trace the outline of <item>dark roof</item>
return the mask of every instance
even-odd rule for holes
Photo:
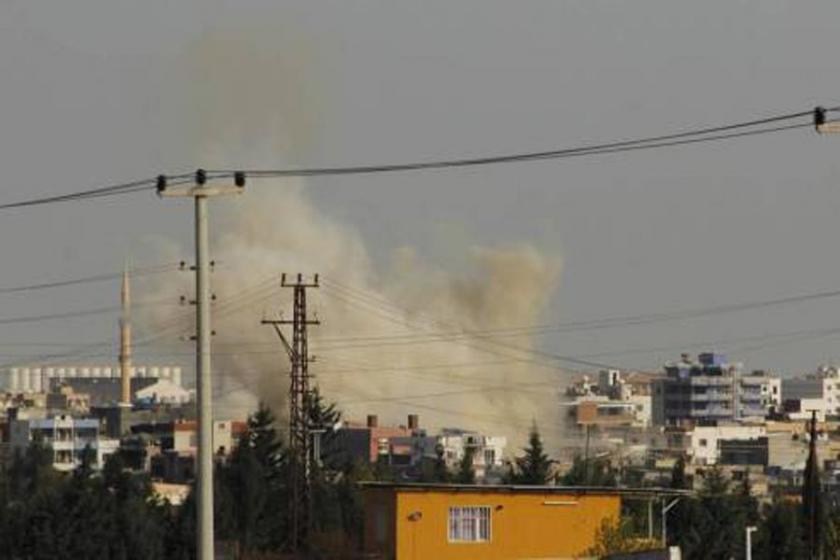
[[[431,491],[457,493],[461,492],[482,493],[518,493],[615,495],[630,497],[689,496],[694,494],[692,490],[652,487],[642,488],[539,485],[477,485],[434,483],[401,483],[372,481],[359,483],[362,487],[371,488],[393,489],[397,491],[412,492],[420,492]]]
[[[96,377],[92,378],[65,378],[61,380],[61,383],[72,388],[74,392],[88,394],[90,397],[90,402],[91,406],[105,406],[115,404],[119,402],[121,398],[121,379],[109,377]],[[158,379],[147,377],[143,378],[137,377],[131,378],[131,393],[133,398],[136,392],[157,383]]]

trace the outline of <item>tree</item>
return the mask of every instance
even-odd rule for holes
[[[670,487],[674,489],[685,489],[689,488],[686,476],[685,469],[686,465],[684,456],[680,455],[672,468],[671,473]]]
[[[595,535],[595,545],[586,551],[586,556],[600,558],[611,554],[632,553],[657,548],[658,541],[636,537],[633,533],[629,523],[616,518],[605,518]]]
[[[579,456],[574,459],[572,467],[561,479],[562,484],[570,486],[590,486],[613,487],[617,485],[617,479],[615,471],[608,459],[597,458],[587,460]]]
[[[260,463],[253,448],[246,443],[237,446],[233,452],[227,465],[218,468],[219,492],[221,500],[217,510],[221,511],[224,503],[228,514],[221,518],[220,529],[227,529],[234,541],[239,555],[252,550],[264,547],[268,540],[264,530],[266,511],[266,502],[270,493],[270,477],[264,465]]]
[[[276,548],[281,545],[287,521],[286,492],[287,457],[283,453],[284,447],[274,426],[275,417],[265,403],[260,403],[257,410],[247,419],[247,430],[231,454],[228,462],[217,466],[217,486],[215,490],[218,500],[216,511],[220,534],[223,538],[232,540],[239,556]]]
[[[312,458],[322,464],[326,470],[339,470],[347,466],[348,457],[342,457],[338,452],[338,447],[335,443],[338,433],[334,427],[340,423],[342,415],[334,403],[327,404],[320,393],[319,387],[312,390],[305,404],[311,429],[319,431],[317,436],[320,441],[320,456]]]
[[[822,558],[823,546],[823,528],[825,522],[824,509],[821,493],[820,475],[816,445],[817,434],[816,427],[816,412],[813,412],[810,424],[810,431],[809,452],[803,477],[802,498],[802,511],[803,533],[807,546],[808,556],[811,560]]]
[[[257,411],[250,415],[247,421],[247,431],[244,437],[246,444],[253,452],[255,460],[267,470],[267,475],[271,477],[279,476],[283,459],[283,445],[274,426],[276,420],[272,412],[265,403],[260,402]]]
[[[516,457],[506,478],[509,483],[527,485],[543,485],[549,480],[552,462],[546,454],[537,428],[535,423],[530,430],[528,447],[523,449],[524,455],[520,457]]]
[[[802,537],[800,507],[778,496],[766,507],[763,513],[763,520],[756,535],[755,550],[755,557],[770,560],[785,560],[793,558],[803,558],[808,555]]]
[[[463,457],[459,463],[458,469],[454,477],[454,482],[461,484],[476,484],[476,475],[473,463],[475,452],[474,448],[465,448]]]
[[[442,444],[437,444],[435,448],[436,457],[433,464],[432,474],[433,482],[447,483],[451,481],[451,474],[447,466],[445,458],[445,450]]]

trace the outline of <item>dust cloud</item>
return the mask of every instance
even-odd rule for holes
[[[282,415],[285,411],[289,364],[275,331],[259,322],[265,318],[291,317],[292,290],[280,288],[280,273],[319,275],[320,288],[309,290],[309,310],[322,324],[310,328],[311,372],[325,399],[336,402],[347,418],[361,420],[367,414],[379,414],[381,423],[404,423],[408,413],[418,413],[424,428],[461,427],[509,437],[509,450],[522,443],[533,420],[550,443],[556,443],[560,428],[557,393],[563,378],[557,365],[534,353],[534,331],[521,328],[539,323],[560,278],[561,260],[527,244],[513,243],[503,246],[463,247],[463,265],[455,272],[429,261],[417,247],[392,247],[388,262],[373,262],[365,240],[353,226],[339,222],[315,206],[308,196],[305,183],[297,180],[250,180],[244,195],[211,201],[211,247],[218,265],[213,275],[214,307],[214,379],[218,417],[241,417],[253,410],[258,401],[265,401]],[[225,30],[209,32],[186,52],[188,72],[196,80],[195,103],[188,117],[199,160],[207,167],[281,166],[305,152],[319,130],[316,90],[326,87],[317,76],[318,50],[309,42],[279,34]],[[166,329],[179,319],[159,313],[145,316],[147,330]],[[169,248],[164,252],[191,255],[191,241],[178,248]],[[173,285],[160,285],[159,290],[171,295]],[[188,278],[178,288],[189,290]]]

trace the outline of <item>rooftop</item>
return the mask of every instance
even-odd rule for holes
[[[633,497],[691,496],[694,492],[690,490],[654,487],[644,488],[572,486],[544,485],[477,485],[433,483],[375,482],[359,482],[361,486],[367,488],[393,489],[398,491],[411,492],[426,492],[430,491],[454,493],[500,493],[577,494],[614,495]]]

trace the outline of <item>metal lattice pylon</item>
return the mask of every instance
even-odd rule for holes
[[[288,465],[289,487],[289,524],[288,545],[290,550],[294,552],[306,546],[310,532],[312,507],[310,480],[312,457],[312,436],[309,424],[310,414],[308,408],[311,401],[307,326],[320,324],[317,319],[309,319],[307,313],[306,288],[318,288],[318,275],[310,282],[305,281],[302,275],[298,274],[294,282],[287,282],[285,274],[282,274],[281,286],[293,289],[294,295],[293,320],[264,320],[263,323],[273,325],[290,357],[289,421],[289,461]],[[292,340],[290,344],[280,328],[281,325],[292,325]]]

